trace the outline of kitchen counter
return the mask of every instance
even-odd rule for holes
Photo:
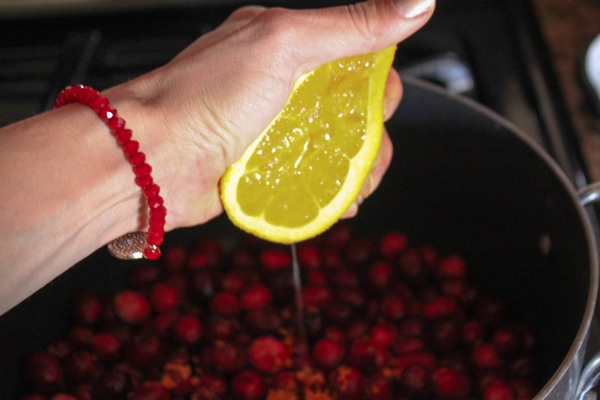
[[[539,16],[543,36],[548,45],[553,64],[564,98],[565,104],[569,111],[573,127],[580,145],[581,153],[588,170],[590,181],[600,181],[600,116],[594,115],[586,99],[579,76],[580,61],[587,46],[600,31],[600,0],[533,0],[534,5]]]

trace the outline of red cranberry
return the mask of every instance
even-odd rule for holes
[[[374,254],[374,244],[371,239],[363,238],[356,238],[351,240],[347,247],[345,251],[345,257],[350,266],[355,266],[362,265],[370,261]]]
[[[179,300],[180,295],[178,290],[174,287],[166,283],[161,282],[154,285],[150,294],[150,301],[155,311],[160,312],[166,311],[174,309],[178,306]]]
[[[483,390],[483,400],[514,400],[514,396],[512,391],[510,387],[504,382],[500,381],[496,381],[491,383]]]
[[[144,290],[150,287],[154,282],[158,280],[161,274],[161,270],[158,264],[143,264],[134,269],[130,277],[130,282],[133,287],[138,290]]]
[[[186,262],[188,256],[188,252],[186,248],[182,245],[178,244],[172,244],[163,248],[162,261],[168,270],[173,271],[177,271],[183,269],[184,265]]]
[[[198,270],[193,272],[189,283],[192,294],[196,297],[200,297],[202,299],[208,299],[212,298],[215,294],[216,290],[215,284],[213,276],[209,271],[205,270]]]
[[[161,341],[155,335],[142,335],[135,338],[135,340],[130,345],[127,351],[126,359],[133,367],[141,368],[152,367],[155,362],[160,358],[163,349]]]
[[[400,384],[405,391],[411,395],[421,398],[428,394],[431,384],[432,377],[430,368],[427,367],[421,363],[412,363],[404,369],[400,378]]]
[[[283,322],[281,315],[277,311],[267,308],[265,309],[256,310],[249,312],[246,316],[245,321],[248,329],[253,333],[257,335],[262,335],[278,331],[281,327]]]
[[[31,354],[27,357],[24,366],[24,371],[26,379],[33,388],[43,393],[51,393],[59,389],[63,385],[64,377],[63,369],[59,360],[55,355],[47,351],[39,351]]]
[[[78,400],[94,400],[92,391],[93,391],[93,382],[86,382],[75,385],[71,391],[72,395]]]
[[[192,399],[203,400],[216,400],[224,397],[227,392],[227,383],[225,379],[219,375],[207,373],[201,376],[200,381],[198,385],[195,389],[192,395]]]
[[[216,294],[212,300],[211,305],[211,310],[216,313],[220,314],[224,316],[234,316],[238,314],[240,310],[240,302],[237,296],[233,293],[225,291],[223,291]]]
[[[61,360],[67,358],[72,352],[72,345],[64,340],[59,340],[47,346],[47,350],[53,354]]]
[[[73,303],[74,305],[74,314],[77,322],[86,325],[93,325],[99,322],[104,313],[104,308],[102,300],[99,296],[94,293],[85,291],[76,295]]]
[[[492,369],[501,367],[502,361],[496,350],[493,345],[487,343],[483,343],[475,347],[472,352],[472,360],[475,365],[481,369]]]
[[[345,351],[344,346],[340,342],[330,339],[325,338],[320,340],[314,345],[312,355],[316,363],[323,368],[327,369],[331,369],[336,367],[340,364],[344,357]]]
[[[356,340],[351,344],[347,357],[348,362],[351,366],[360,367],[367,367],[371,366],[375,364],[377,354],[376,349],[373,343],[369,337],[364,337]]]
[[[68,379],[73,382],[80,382],[88,380],[93,380],[98,371],[97,359],[95,355],[88,351],[80,351],[73,354],[66,360],[65,367],[65,374]]]
[[[116,360],[120,353],[121,347],[121,341],[111,333],[100,333],[96,334],[92,340],[92,347],[94,352],[98,357],[100,359],[106,361],[111,361]]]
[[[340,398],[347,400],[358,400],[363,398],[364,394],[364,389],[365,379],[363,374],[359,369],[345,366],[339,366],[332,374],[330,378],[330,385],[335,394]]]
[[[471,385],[466,375],[453,369],[446,367],[440,367],[434,371],[433,376],[434,389],[437,395],[449,399],[459,399],[468,395],[470,391]]]
[[[331,279],[332,284],[339,287],[343,289],[350,288],[358,288],[360,285],[360,279],[357,274],[353,271],[348,269],[343,269],[336,271],[332,274]]]
[[[57,393],[50,398],[50,400],[78,400],[73,396],[69,394],[65,393]]]
[[[206,328],[206,335],[211,341],[218,340],[228,340],[232,338],[236,332],[236,328],[234,323],[232,319],[221,317],[215,316],[208,321]]]
[[[305,306],[311,308],[319,309],[327,305],[331,299],[331,293],[328,287],[323,285],[309,285],[311,286],[306,286],[301,289],[302,294],[302,298]]]
[[[134,324],[140,323],[148,317],[150,313],[150,306],[148,301],[145,296],[138,292],[133,290],[123,290],[114,297],[114,303],[115,311],[121,320],[127,323]]]
[[[415,248],[407,251],[399,256],[399,268],[405,280],[413,284],[418,284],[420,285],[427,281],[431,273],[430,268],[423,260],[421,254]]]
[[[240,302],[242,307],[247,310],[253,310],[260,309],[265,307],[271,302],[272,298],[272,294],[269,288],[264,285],[260,284],[255,284],[245,289],[242,293],[240,297]]]
[[[154,381],[149,381],[143,383],[137,388],[128,396],[128,400],[169,400],[170,396],[169,392],[166,388],[162,386],[160,382]]]
[[[344,268],[344,262],[343,258],[340,254],[336,249],[329,248],[325,248],[322,250],[323,264],[323,268],[330,270],[336,270]]]
[[[231,262],[233,269],[256,269],[258,266],[258,261],[254,253],[249,248],[238,247],[233,249],[231,253]]]
[[[369,400],[391,400],[393,397],[393,386],[392,382],[390,378],[386,377],[382,374],[377,373],[373,375],[368,377],[365,382],[365,394]]]
[[[133,383],[131,378],[127,373],[115,369],[111,369],[101,374],[99,378],[95,382],[92,391],[94,399],[113,400],[118,400],[125,399],[127,395],[133,388]]]
[[[468,294],[468,286],[466,281],[462,278],[451,277],[447,277],[442,279],[440,284],[441,288],[441,292],[445,295],[459,302],[463,302],[467,300]]]
[[[374,326],[371,330],[370,336],[373,343],[376,347],[384,348],[388,348],[397,338],[398,332],[396,325],[389,323],[382,322]]]
[[[445,317],[450,317],[454,315],[458,310],[458,306],[456,302],[452,299],[446,296],[439,296],[431,299],[425,302],[423,306],[423,314],[425,318],[430,319],[435,319]]]
[[[400,320],[402,318],[406,315],[406,301],[402,296],[392,293],[385,296],[382,300],[380,305],[381,313],[387,318],[394,321]]]
[[[521,338],[516,328],[511,326],[504,326],[496,330],[493,335],[492,340],[493,345],[498,352],[504,356],[511,356],[515,354],[520,350],[521,344]]]
[[[465,260],[461,257],[454,255],[446,257],[440,261],[436,268],[436,275],[440,278],[449,278],[447,277],[463,278],[467,275],[467,266]]]
[[[320,248],[315,245],[311,244],[304,244],[297,247],[297,255],[298,263],[301,267],[309,269],[317,269],[321,267],[322,263],[322,259],[321,252]]]
[[[421,337],[424,335],[425,329],[425,324],[422,318],[416,317],[408,317],[400,321],[399,328],[399,333],[404,336]]]
[[[208,265],[211,267],[219,266],[222,262],[224,254],[222,245],[221,245],[220,241],[214,238],[202,238],[197,242],[196,247],[194,253],[203,253],[207,255],[208,259]]]
[[[274,271],[290,267],[292,262],[291,257],[287,249],[282,248],[278,247],[275,247],[264,250],[260,257],[261,264],[266,271]]]
[[[454,349],[458,344],[460,340],[460,329],[458,325],[454,320],[448,319],[441,319],[436,321],[433,325],[430,339],[433,347],[438,350],[447,352]]]
[[[160,338],[164,338],[170,334],[173,325],[180,315],[178,311],[174,310],[163,312],[154,317],[151,322],[151,330],[156,336]]]
[[[94,335],[94,331],[88,327],[82,326],[74,326],[69,330],[68,335],[70,341],[73,346],[78,347],[86,347],[90,344],[92,340]]]
[[[266,391],[266,384],[264,378],[257,372],[253,370],[245,370],[233,376],[232,383],[232,389],[237,398],[245,400],[254,400],[262,398]]]
[[[291,360],[291,351],[287,345],[281,341],[271,336],[265,336],[254,339],[249,348],[249,359],[253,366],[258,369],[265,372],[276,373],[290,364]]]
[[[176,340],[180,343],[186,345],[192,345],[198,342],[200,339],[202,331],[202,324],[198,317],[191,315],[183,315],[176,320],[173,326],[173,335]]]
[[[217,341],[214,348],[209,349],[210,363],[215,370],[221,373],[231,373],[236,371],[242,365],[243,361],[242,356],[237,346],[231,343],[223,341]]]
[[[392,353],[397,356],[408,354],[421,351],[425,349],[425,344],[420,338],[411,336],[401,336],[392,344],[391,349]]]
[[[227,292],[238,294],[246,287],[247,283],[243,276],[239,273],[232,272],[227,274],[222,278],[221,283],[222,289]]]
[[[368,270],[368,278],[370,283],[373,288],[378,289],[383,289],[387,287],[392,283],[393,279],[393,273],[392,266],[387,262],[380,261],[372,263]]]
[[[469,346],[473,346],[479,344],[484,340],[486,332],[485,328],[479,321],[475,321],[471,320],[464,323],[461,330],[462,330],[463,343]]]
[[[347,223],[341,223],[337,224],[330,229],[325,240],[325,247],[328,248],[339,249],[348,245],[354,234],[353,228]]]
[[[380,240],[379,247],[379,251],[382,256],[387,259],[392,259],[399,254],[405,250],[408,246],[408,242],[407,237],[403,234],[399,232],[395,231],[391,231],[384,234]]]

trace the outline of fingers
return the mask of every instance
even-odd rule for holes
[[[314,10],[286,10],[277,8],[265,10],[253,20],[253,27],[270,39],[269,45],[287,49],[293,65],[298,65],[297,76],[329,61],[340,58],[377,51],[400,42],[422,27],[430,18],[435,6],[435,0],[370,0],[350,5]]]
[[[357,214],[358,209],[362,202],[374,192],[380,184],[384,175],[388,168],[391,162],[393,151],[393,146],[391,140],[387,131],[384,126],[381,147],[378,156],[364,182],[359,195],[356,200],[348,209],[342,217],[344,219],[353,217]]]
[[[401,82],[400,77],[397,71],[393,67],[388,76],[385,89],[383,102],[384,104],[384,119],[385,121],[389,120],[396,110],[400,102],[402,95],[403,91]]]

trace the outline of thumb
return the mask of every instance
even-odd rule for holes
[[[292,16],[291,24],[297,28],[292,30],[292,35],[297,35],[292,51],[301,69],[300,74],[335,59],[377,51],[402,41],[421,28],[430,18],[435,7],[435,0],[369,0],[355,4],[316,10],[303,10]]]

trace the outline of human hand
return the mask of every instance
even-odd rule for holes
[[[380,50],[403,40],[424,25],[433,11],[434,0],[373,0],[352,5],[316,10],[288,10],[276,8],[244,7],[235,12],[218,28],[198,39],[167,65],[122,87],[107,92],[108,97],[131,96],[142,100],[147,118],[140,122],[153,144],[147,153],[149,161],[154,167],[156,182],[160,183],[168,212],[167,229],[204,223],[222,212],[217,183],[227,167],[236,161],[282,108],[298,78],[304,73],[334,59]],[[392,146],[385,131],[380,152],[357,202],[346,212],[346,217],[354,215],[361,201],[377,187],[391,160]],[[402,89],[398,75],[393,69],[388,78],[385,100],[385,118],[390,118],[400,101]]]

